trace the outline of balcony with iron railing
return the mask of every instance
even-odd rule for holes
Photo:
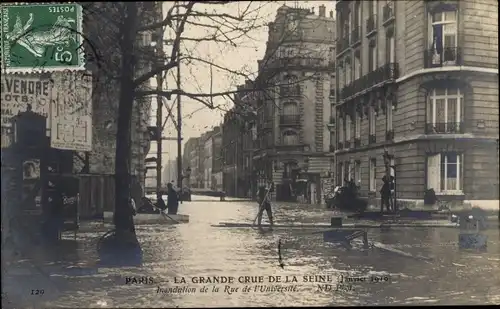
[[[355,138],[354,141],[354,146],[355,148],[359,148],[361,145],[361,139],[359,138]]]
[[[335,145],[330,144],[329,148],[329,152],[335,152]]]
[[[301,123],[300,115],[296,114],[298,115],[281,115],[280,118],[280,125],[283,126],[293,126],[300,125]]]
[[[265,71],[266,70],[282,70],[301,69],[303,68],[310,69],[312,68],[320,70],[330,70],[331,68],[332,62],[326,61],[322,58],[311,57],[303,56],[296,56],[292,57],[282,57],[273,59],[261,64],[261,69]]]
[[[346,86],[343,87],[341,91],[341,100],[345,100],[351,97],[357,96],[358,94],[363,93],[367,91],[371,88],[376,86],[380,86],[386,83],[394,82],[399,76],[399,68],[398,63],[388,63],[365,75]]]
[[[389,1],[383,8],[383,25],[385,25],[394,20],[395,18],[394,6],[394,2],[393,1]]]
[[[377,15],[375,14],[371,14],[373,15],[369,16],[366,22],[366,35],[369,36],[375,33],[376,33],[377,25]]]
[[[461,65],[461,47],[445,47],[438,51],[433,48],[424,51],[424,68],[428,68],[448,66],[454,66]]]
[[[344,142],[344,148],[349,149],[351,146],[351,144],[349,140],[348,140]]]
[[[426,134],[463,134],[464,132],[464,126],[463,122],[446,122],[442,123],[427,123],[426,126]]]
[[[361,42],[361,27],[359,26],[354,26],[351,32],[351,40],[350,44],[354,46]]]
[[[337,149],[343,149],[344,147],[344,143],[342,142],[338,142],[337,145]]]

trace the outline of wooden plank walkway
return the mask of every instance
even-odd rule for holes
[[[329,224],[276,224],[272,227],[275,229],[317,229],[334,228],[339,229],[362,228],[368,228],[413,227],[436,227],[457,228],[457,224],[446,221],[429,221],[425,222],[407,222],[381,223],[345,223],[340,227],[333,227]],[[245,228],[258,227],[250,223],[226,222],[221,222],[216,225],[211,225],[212,227],[225,228]],[[268,228],[270,227],[269,223],[260,225],[264,228]]]

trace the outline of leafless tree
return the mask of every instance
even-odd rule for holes
[[[288,68],[288,60],[276,60],[281,44],[279,39],[268,46],[265,57],[258,72],[232,69],[196,53],[186,46],[188,42],[213,42],[231,47],[236,47],[246,40],[252,40],[252,31],[266,25],[267,16],[260,14],[268,2],[242,2],[237,13],[232,14],[224,11],[223,6],[230,4],[234,1],[179,1],[172,6],[161,21],[155,20],[154,2],[135,2],[85,3],[86,30],[95,33],[88,42],[94,46],[85,48],[94,50],[93,63],[101,84],[107,85],[98,90],[104,94],[111,93],[109,98],[118,97],[115,169],[116,180],[114,221],[117,238],[130,240],[138,244],[135,232],[132,212],[128,206],[130,193],[129,161],[131,156],[130,125],[134,103],[147,96],[162,96],[168,99],[178,94],[200,103],[212,109],[222,108],[214,102],[215,98],[224,97],[238,104],[234,99],[235,94],[243,92],[258,92],[270,100],[276,96],[276,81],[281,71]],[[211,82],[209,91],[190,92],[182,88],[155,90],[148,87],[149,80],[159,74],[166,76],[182,62],[186,66],[206,65],[211,70],[223,71],[238,78],[252,81],[253,87],[230,89],[219,91],[214,90]],[[140,39],[149,33],[168,32],[172,34],[168,42],[169,53],[162,56],[150,52],[150,47],[139,44]],[[281,43],[286,41],[289,29],[281,33]],[[199,29],[200,35],[191,35],[192,31],[185,30],[194,28]],[[268,67],[274,66],[276,70],[263,70]],[[144,70],[152,62],[151,68]],[[101,30],[103,23],[107,28]],[[264,71],[268,73],[257,74]],[[205,9],[209,5],[211,9]]]

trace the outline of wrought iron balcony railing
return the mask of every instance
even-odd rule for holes
[[[461,65],[461,48],[457,47],[445,47],[439,52],[434,48],[424,51],[424,64],[425,68],[440,67],[448,65]]]
[[[354,147],[357,148],[361,146],[361,139],[359,138],[355,138],[354,141]]]
[[[366,34],[368,35],[372,34],[376,30],[377,24],[377,15],[375,14],[371,14],[373,15],[369,16],[366,22]]]
[[[388,63],[365,75],[346,86],[343,87],[341,91],[341,99],[344,100],[347,98],[354,96],[364,90],[382,83],[387,82],[394,82],[399,76],[399,68],[398,63]]]
[[[280,118],[280,125],[299,125],[300,123],[300,115],[281,115]]]
[[[376,143],[376,136],[374,134],[370,134],[369,137],[369,144],[373,144]]]
[[[389,1],[383,8],[383,22],[384,24],[394,19],[395,18],[394,7],[394,3],[393,1]]]
[[[350,141],[345,141],[344,143],[344,147],[347,149],[349,149],[351,145],[350,146]]]
[[[329,151],[331,152],[335,152],[335,146],[334,145],[330,145],[329,147]]]
[[[354,26],[351,32],[351,44],[354,45],[360,42],[360,34],[361,30],[359,26]]]
[[[393,130],[389,130],[387,131],[386,132],[386,141],[392,141],[394,138],[394,132]]]
[[[338,142],[337,145],[337,149],[343,149],[344,147],[344,146],[343,142]]]
[[[426,134],[463,134],[464,132],[464,127],[463,122],[447,122],[443,123],[428,123],[426,126]]]

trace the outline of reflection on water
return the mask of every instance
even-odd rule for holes
[[[364,250],[356,244],[352,250],[323,242],[322,235],[304,231],[277,230],[273,231],[262,231],[246,228],[216,228],[209,225],[224,221],[251,222],[256,214],[256,205],[250,202],[214,203],[192,202],[181,205],[180,213],[190,214],[190,223],[174,226],[138,226],[138,233],[144,252],[145,265],[140,268],[100,268],[97,273],[81,274],[62,272],[51,277],[65,288],[59,299],[47,301],[43,306],[86,307],[182,307],[315,305],[320,306],[336,305],[431,304],[479,304],[500,302],[499,234],[497,230],[488,232],[488,251],[482,254],[459,251],[457,246],[458,230],[446,228],[394,229],[386,231],[375,229],[369,231],[369,240],[383,243],[412,254],[430,257],[431,261],[418,260],[375,249]],[[232,287],[240,287],[239,291],[232,294],[223,292],[223,284],[220,292],[212,292],[211,284],[207,293],[183,294],[170,294],[156,293],[159,285],[163,290],[178,285],[173,282],[173,277],[184,277],[189,281],[192,276],[272,276],[295,276],[299,279],[297,292],[242,292],[243,284],[235,283]],[[329,222],[329,213],[322,209],[309,206],[284,204],[277,206],[275,217],[278,223],[303,222]],[[78,254],[81,263],[95,263],[95,244],[98,233],[87,231],[77,235],[83,243]],[[335,292],[337,280],[340,274],[354,278],[390,278],[388,282],[373,283],[355,282],[347,288]],[[318,291],[318,284],[301,281],[305,275],[332,275],[335,279],[332,291]],[[152,276],[155,281],[155,285],[126,285],[124,279],[129,276],[141,277]],[[277,243],[281,238],[284,269],[278,266]],[[188,283],[190,287],[201,288],[201,284]]]

